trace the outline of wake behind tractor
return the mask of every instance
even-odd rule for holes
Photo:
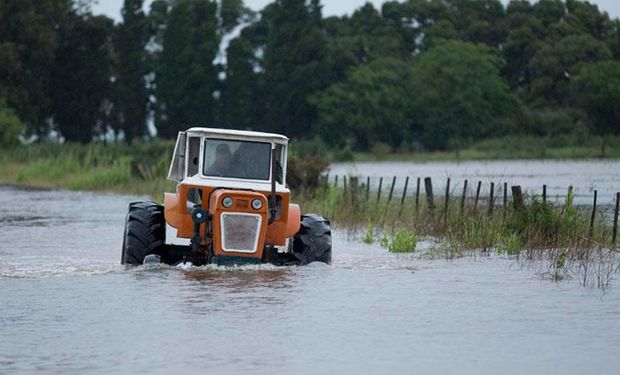
[[[302,215],[299,206],[290,202],[290,191],[286,184],[286,170],[288,138],[282,135],[258,132],[205,128],[192,128],[184,132],[179,132],[167,179],[177,181],[176,193],[164,193],[164,206],[148,201],[130,203],[126,219],[121,264],[137,265],[145,263],[160,262],[172,265],[189,262],[197,266],[211,263],[222,264],[272,263],[278,265],[303,265],[315,261],[331,263],[331,233],[329,220],[315,214]]]

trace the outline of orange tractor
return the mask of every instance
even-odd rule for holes
[[[314,214],[302,215],[299,206],[290,202],[290,191],[286,184],[286,170],[288,138],[282,135],[258,132],[205,128],[193,128],[179,133],[167,179],[177,181],[176,193],[164,193],[164,206],[148,201],[131,203],[126,219],[121,263],[133,265],[160,262],[173,265],[190,262],[194,265],[223,264],[272,263],[278,265],[302,265],[315,261],[331,263],[331,233],[329,220]]]

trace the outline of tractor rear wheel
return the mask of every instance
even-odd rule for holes
[[[145,257],[150,254],[161,256],[164,254],[165,247],[164,243],[165,239],[165,222],[163,210],[163,206],[156,203],[148,202],[132,202],[129,206],[129,211],[126,217],[125,229],[123,243],[121,259],[121,264],[138,265],[143,264]]]
[[[295,236],[293,240],[293,254],[298,260],[300,265],[304,265],[316,261],[331,264],[332,254],[332,244],[330,222],[322,216],[315,214],[307,214],[301,216],[301,223],[300,230]]]

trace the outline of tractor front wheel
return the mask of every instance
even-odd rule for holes
[[[129,211],[126,218],[125,228],[121,259],[121,264],[138,265],[143,264],[145,257],[152,254],[159,256],[163,255],[165,247],[164,243],[165,239],[165,220],[162,206],[154,202],[132,202],[129,206]]]
[[[332,254],[332,244],[330,222],[322,216],[314,214],[301,215],[301,224],[300,231],[295,236],[293,240],[293,254],[298,260],[300,265],[304,265],[316,261],[331,264]]]

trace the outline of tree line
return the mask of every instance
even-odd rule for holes
[[[323,17],[320,0],[275,0],[259,12],[250,11],[241,0],[155,0],[145,13],[143,0],[124,0],[121,23],[91,12],[89,0],[0,0],[0,141],[4,146],[15,142],[18,136],[42,140],[55,136],[74,143],[113,139],[129,142],[149,135],[149,124],[153,124],[158,137],[173,138],[177,132],[192,125],[280,132],[296,138],[315,139],[334,148],[428,150],[451,148],[470,141],[511,134],[547,136],[620,133],[620,22],[586,1],[574,0],[511,0],[506,7],[498,0],[426,0],[386,1],[379,10],[369,3],[355,10],[350,16]]]

